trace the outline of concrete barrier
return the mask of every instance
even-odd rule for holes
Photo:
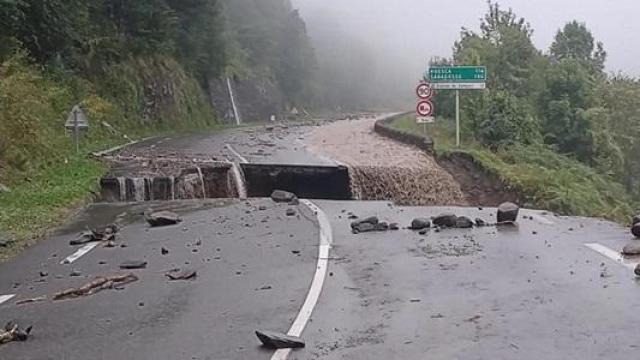
[[[375,132],[381,135],[406,144],[415,146],[430,153],[434,153],[434,142],[428,135],[420,134],[416,134],[394,128],[390,125],[396,120],[407,115],[413,114],[413,112],[409,113],[405,113],[397,115],[377,121],[374,128]]]

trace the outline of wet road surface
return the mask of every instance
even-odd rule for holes
[[[305,205],[279,205],[268,199],[236,200],[203,200],[133,204],[94,204],[49,238],[34,246],[12,261],[0,265],[0,322],[16,319],[24,326],[34,324],[33,336],[26,342],[0,345],[0,359],[318,359],[617,359],[635,359],[640,348],[636,331],[640,310],[640,286],[631,269],[638,259],[627,259],[627,265],[615,260],[623,246],[634,240],[625,227],[594,219],[559,217],[540,211],[523,210],[517,227],[444,230],[421,235],[406,228],[414,217],[430,217],[446,211],[494,222],[496,209],[425,207],[401,207],[385,202],[313,200],[320,210]],[[124,150],[122,154],[180,153],[195,157],[242,157],[255,162],[286,158],[290,162],[326,164],[332,161],[299,147],[307,129],[273,129],[273,147],[242,129],[219,135],[155,140]],[[262,349],[253,331],[259,328],[288,332],[320,276],[322,280],[317,304],[313,302],[311,318],[302,324],[306,348],[284,354]],[[147,260],[147,269],[132,270],[140,279],[123,287],[72,300],[50,301],[55,292],[85,284],[96,276],[128,273],[117,268],[125,260]],[[82,248],[68,244],[83,229],[117,221],[121,226],[114,249],[98,244],[67,265],[63,260]],[[374,215],[384,221],[400,223],[402,230],[354,235],[350,230],[349,211],[362,218]],[[176,210],[185,220],[180,225],[150,230],[141,215],[148,208]],[[197,270],[196,280],[169,282],[164,273],[174,268]],[[328,257],[318,259],[324,235],[333,234]],[[17,306],[16,301],[48,294],[49,300]],[[324,262],[329,265],[326,272],[318,271]],[[295,210],[295,216],[286,216],[287,209]],[[328,222],[322,226],[321,215],[326,215]],[[235,154],[225,145],[232,144]]]
[[[407,225],[414,216],[430,217],[446,210],[490,221],[496,215],[494,209],[397,207],[383,202],[315,201],[330,219],[333,236],[328,272],[320,298],[303,333],[308,347],[291,352],[289,359],[391,359],[400,358],[467,359],[509,358],[530,359],[628,359],[639,351],[635,333],[640,305],[639,286],[631,270],[584,246],[593,241],[617,251],[631,239],[626,229],[612,223],[590,219],[558,217],[526,210],[517,227],[433,231],[424,236],[407,229],[391,232],[351,235],[347,211],[363,216],[377,215],[383,220]],[[253,199],[248,202],[226,201],[161,203],[152,206],[177,210],[186,220],[180,225],[150,230],[139,215],[148,205],[95,205],[50,240],[37,245],[12,262],[0,266],[0,288],[3,294],[18,294],[0,306],[0,318],[35,325],[33,337],[26,342],[0,346],[1,359],[112,359],[116,358],[163,359],[270,359],[272,352],[261,349],[252,331],[259,328],[287,331],[303,302],[315,272],[319,232],[316,215],[303,205],[295,206],[297,216],[286,217],[287,205],[277,205],[268,199]],[[71,300],[15,305],[17,300],[56,292],[91,280],[94,276],[121,273],[117,265],[132,258],[149,261],[147,269],[133,271],[141,279],[120,290],[107,290],[91,296]],[[117,248],[98,246],[72,264],[59,264],[64,257],[76,250],[67,243],[89,220],[112,221],[118,216],[127,220],[118,236]],[[191,268],[198,271],[197,280],[170,282],[163,273],[174,268]],[[82,273],[78,278],[69,276],[73,269]],[[170,251],[162,256],[162,246]]]

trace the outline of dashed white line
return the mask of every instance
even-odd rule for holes
[[[70,264],[76,261],[96,247],[99,243],[100,242],[91,242],[81,248],[73,254],[61,261],[61,264]]]
[[[317,265],[314,277],[310,288],[304,303],[287,334],[290,336],[300,336],[309,320],[321,293],[327,271],[330,248],[333,241],[332,232],[328,216],[318,206],[307,200],[301,200],[301,202],[312,210],[316,214],[319,224],[320,231],[319,240],[319,249]],[[292,349],[279,349],[272,355],[271,360],[286,360]]]
[[[231,152],[243,163],[248,163],[248,160],[244,157],[238,152],[229,144],[226,144],[225,147]]]
[[[633,271],[638,265],[638,263],[630,261],[623,256],[620,252],[613,250],[605,246],[595,243],[588,243],[590,244],[585,244],[585,246],[598,253]]]
[[[0,305],[16,296],[16,294],[10,294],[8,295],[0,295]]]

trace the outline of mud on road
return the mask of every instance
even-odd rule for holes
[[[411,146],[402,144],[378,135],[374,131],[374,126],[377,119],[365,119],[335,122],[312,130],[305,141],[311,151],[319,153],[343,163],[350,167],[350,171],[354,196],[360,200],[390,200],[403,205],[468,205],[460,186],[452,176],[438,164],[434,158],[423,151]]]

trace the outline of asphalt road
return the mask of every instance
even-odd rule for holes
[[[640,346],[636,332],[640,311],[640,286],[631,269],[636,260],[617,261],[617,251],[633,240],[627,229],[615,224],[595,219],[560,217],[546,212],[523,210],[516,227],[445,230],[421,235],[406,228],[414,217],[429,217],[447,211],[492,222],[496,209],[413,207],[397,207],[387,202],[313,201],[321,210],[313,210],[303,203],[297,206],[279,205],[268,199],[252,199],[92,205],[45,241],[39,243],[11,262],[0,264],[0,322],[14,319],[24,326],[34,324],[33,336],[26,342],[0,345],[0,359],[302,359],[597,359],[636,359]],[[51,301],[54,292],[86,284],[96,276],[129,273],[118,268],[124,260],[147,260],[147,269],[132,270],[140,279],[119,289],[111,289],[78,299]],[[260,328],[286,332],[301,315],[307,348],[285,354],[262,349],[253,331]],[[108,224],[115,221],[122,225],[114,249],[98,244],[68,265],[63,260],[80,249],[68,244],[83,228]],[[360,217],[376,215],[382,220],[401,224],[402,230],[354,235],[350,231],[349,211]],[[175,210],[185,219],[181,225],[150,229],[140,215],[149,208]],[[173,140],[184,149],[194,143],[193,153],[213,154],[207,143],[226,145],[223,139],[209,140],[202,135],[199,141]],[[196,280],[170,282],[165,273],[174,268],[197,270]],[[300,311],[314,292],[318,290],[319,302],[312,301],[308,322]],[[16,301],[47,294],[48,300],[17,306]],[[317,259],[328,238],[332,241],[328,256]],[[300,152],[299,161],[314,155],[291,148],[286,151]],[[250,157],[251,151],[238,146],[240,155]],[[285,215],[289,208],[295,209],[296,216]]]

